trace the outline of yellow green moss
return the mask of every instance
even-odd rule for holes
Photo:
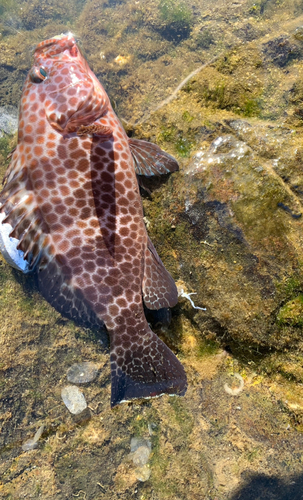
[[[284,306],[280,308],[277,316],[277,320],[280,325],[291,325],[299,327],[303,327],[303,294],[300,294],[292,300],[287,302]]]

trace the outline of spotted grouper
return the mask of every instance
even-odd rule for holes
[[[137,398],[148,398],[166,394],[184,395],[187,384],[184,368],[172,351],[152,332],[145,317],[143,302],[148,309],[154,310],[175,306],[178,296],[174,281],[165,268],[147,234],[136,174],[148,176],[172,172],[178,169],[176,160],[152,143],[128,138],[112,108],[108,96],[81,53],[72,34],[58,36],[38,44],[34,54],[34,64],[25,80],[20,107],[18,142],[4,179],[4,187],[0,195],[0,241],[2,252],[9,263],[25,272],[34,271],[42,294],[54,307],[69,318],[86,322],[93,326],[106,326],[110,341],[111,380],[111,406]]]

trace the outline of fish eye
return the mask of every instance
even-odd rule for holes
[[[47,75],[47,74],[44,68],[42,67],[39,68],[35,67],[31,70],[30,74],[30,78],[33,83],[40,83],[46,79]]]
[[[45,79],[47,75],[47,74],[44,68],[42,67],[40,67],[40,73]]]

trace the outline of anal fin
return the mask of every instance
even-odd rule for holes
[[[165,268],[150,239],[148,237],[148,242],[145,255],[144,271],[144,275],[142,287],[144,303],[146,307],[153,310],[168,307],[172,307],[178,303],[178,292],[174,280]]]

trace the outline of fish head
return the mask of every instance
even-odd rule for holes
[[[109,103],[107,94],[89,67],[79,48],[73,35],[69,33],[42,42],[36,47],[34,55],[34,64],[29,73],[25,87],[25,103],[39,103],[39,109],[44,108],[46,118],[53,128],[64,135],[75,132],[82,126],[91,125],[106,113]]]

